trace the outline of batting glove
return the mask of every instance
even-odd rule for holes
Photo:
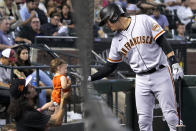
[[[184,76],[183,70],[178,63],[176,63],[172,65],[173,77],[174,80],[178,80],[179,78],[183,78]]]

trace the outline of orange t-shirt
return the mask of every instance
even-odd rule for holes
[[[60,81],[61,76],[65,76],[67,81],[68,81],[68,78],[64,75],[57,75],[59,76],[54,76],[52,81],[53,83],[53,89],[51,98],[53,102],[57,102],[56,103],[60,104],[61,96],[61,90],[62,88],[61,83],[61,79]],[[66,88],[65,92],[68,91]]]

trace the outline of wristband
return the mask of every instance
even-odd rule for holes
[[[177,61],[174,55],[168,58],[171,65],[174,65],[172,64],[177,63]]]

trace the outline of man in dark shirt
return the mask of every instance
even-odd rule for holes
[[[40,20],[41,25],[46,24],[44,23],[48,23],[48,19],[46,15],[43,10],[42,10],[38,8],[40,0],[35,0],[35,7],[36,5],[35,9],[36,13],[37,11],[38,17]]]
[[[12,82],[10,88],[11,100],[8,111],[15,120],[16,122],[16,130],[19,131],[44,131],[50,126],[56,126],[61,125],[65,110],[66,106],[66,99],[70,96],[70,92],[62,93],[61,97],[61,101],[59,109],[55,111],[55,113],[50,116],[42,113],[38,111],[34,108],[36,101],[37,93],[34,87],[29,84],[29,81],[30,83],[32,77],[28,77],[26,80],[22,79],[17,79]]]
[[[53,12],[52,14],[51,12],[50,19],[50,23],[47,23],[43,25],[42,24],[41,31],[44,32],[44,35],[49,36],[56,36],[58,33],[59,27],[61,23],[60,22],[60,17],[61,17],[59,13],[55,12]]]
[[[20,34],[16,37],[15,41],[18,42],[22,42],[30,44],[35,42],[35,37],[38,36],[42,36],[44,33],[41,32],[40,27],[41,27],[39,18],[37,17],[33,17],[35,18],[32,18],[30,25],[31,26],[24,26],[19,33]]]

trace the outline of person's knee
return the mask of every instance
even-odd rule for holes
[[[140,126],[145,126],[143,127],[150,126],[152,125],[152,122],[153,118],[151,116],[141,115],[139,117],[139,121],[138,122]]]
[[[177,112],[175,111],[167,111],[169,112],[165,113],[165,118],[168,124],[172,125],[176,125],[178,122]]]

